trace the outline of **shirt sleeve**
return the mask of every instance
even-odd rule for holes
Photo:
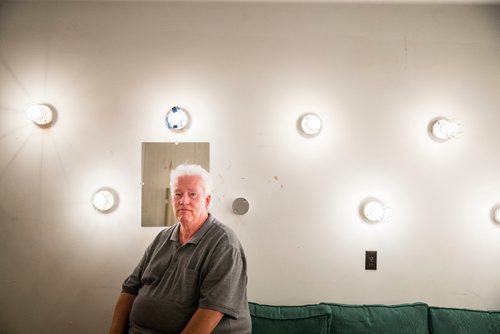
[[[122,286],[122,292],[137,295],[139,291],[143,286],[142,277],[154,250],[159,241],[164,234],[166,230],[164,230],[158,234],[154,240],[148,247],[145,251],[143,256],[138,264],[133,271],[125,280]]]
[[[143,285],[142,280],[142,274],[146,265],[148,256],[148,252],[150,247],[148,247],[144,254],[142,258],[131,274],[126,278],[122,286],[122,292],[128,293],[130,294],[137,295],[140,289]]]
[[[218,246],[216,251],[212,255],[204,278],[201,283],[199,307],[218,311],[236,319],[239,317],[240,303],[246,299],[246,287],[247,283],[246,264],[246,260],[242,249],[227,244],[222,246]]]

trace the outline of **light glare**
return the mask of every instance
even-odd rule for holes
[[[453,138],[455,138],[462,133],[461,132],[462,125],[457,122],[458,121],[443,119],[439,119],[433,124],[432,129],[432,134],[438,139],[443,140],[447,140]]]
[[[363,211],[364,215],[369,221],[376,222],[380,222],[386,219],[387,217],[387,208],[381,203],[377,201],[369,201],[364,207]]]
[[[41,105],[34,105],[29,107],[26,111],[27,116],[30,120],[39,125],[46,125],[50,123],[53,119],[53,112],[48,106],[40,104]]]
[[[106,190],[102,190],[98,191],[93,195],[92,202],[95,208],[99,211],[105,212],[110,210],[113,206],[115,201],[114,202],[114,197],[112,193]]]
[[[306,114],[302,119],[301,123],[301,127],[304,133],[308,135],[315,135],[319,133],[321,129],[321,120],[317,115],[311,114]]]

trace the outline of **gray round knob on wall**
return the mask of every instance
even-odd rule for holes
[[[233,201],[232,208],[233,212],[238,215],[242,215],[248,212],[249,208],[249,202],[244,198],[237,198]]]

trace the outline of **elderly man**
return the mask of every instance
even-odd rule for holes
[[[246,259],[241,245],[234,232],[214,218],[208,211],[211,195],[211,176],[199,165],[181,165],[171,172],[171,183],[173,206],[178,223],[161,231],[145,252],[143,257],[133,272],[125,281],[114,312],[110,334],[122,334],[197,333],[251,333],[251,325],[246,292],[247,277],[246,272]]]

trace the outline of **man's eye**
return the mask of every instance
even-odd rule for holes
[[[197,193],[190,193],[190,197],[192,198],[196,198],[197,197]]]
[[[180,198],[182,195],[179,193],[175,193],[174,196],[176,198]]]

